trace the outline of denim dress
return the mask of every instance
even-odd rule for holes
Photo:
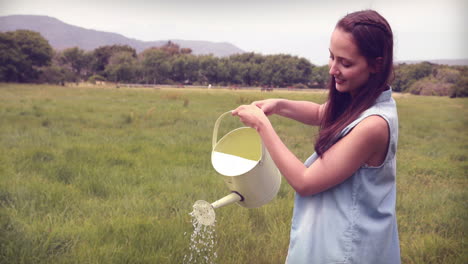
[[[398,137],[398,119],[395,102],[391,95],[391,90],[387,90],[380,95],[373,106],[364,112],[354,121],[341,131],[340,138],[345,136],[360,122],[367,117],[374,115],[380,116],[386,120],[389,126],[390,138],[389,147],[384,161],[378,168],[365,165],[358,169],[353,175],[343,182],[323,192],[309,196],[301,196],[296,193],[293,214],[289,248],[286,263],[291,264],[299,264],[303,263],[312,264],[343,263],[370,264],[400,264],[400,250],[395,209],[396,201],[396,153]],[[319,155],[315,153],[304,162],[307,168],[317,159]]]

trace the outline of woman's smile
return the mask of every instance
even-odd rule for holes
[[[339,84],[340,85],[344,83],[345,81],[345,80],[340,78],[336,76],[334,76],[336,84]]]

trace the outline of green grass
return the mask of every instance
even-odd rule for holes
[[[238,91],[216,90],[163,89],[87,88],[29,85],[0,84],[0,263],[181,263],[188,249],[192,228],[189,213],[195,200],[213,201],[229,193],[223,181],[210,164],[211,139],[214,122],[220,114],[240,104],[267,97],[281,97],[323,102],[326,96],[322,93]],[[438,97],[405,96],[397,97],[400,125],[398,160],[398,192],[397,209],[403,263],[465,263],[468,258],[467,248],[468,152],[468,99],[453,99]],[[294,193],[284,180],[279,193],[272,202],[258,209],[246,209],[235,205],[217,209],[216,248],[219,263],[284,263],[288,245]],[[286,119],[272,117],[272,121],[280,136],[296,155],[303,160],[313,151],[313,138],[317,130]],[[234,118],[223,121],[220,135],[240,125]]]

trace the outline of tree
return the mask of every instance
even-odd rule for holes
[[[226,85],[234,84],[238,85],[239,84],[243,84],[243,77],[245,74],[245,68],[244,68],[242,63],[234,61],[233,61],[228,58],[229,59],[224,59],[220,65],[220,70],[219,75]]]
[[[39,33],[27,30],[18,30],[4,33],[0,33],[0,80],[4,81],[27,82],[36,80],[39,74],[39,68],[50,64],[53,55],[53,51],[47,40],[42,37]]]
[[[260,75],[260,71],[261,69],[260,64],[257,64],[252,62],[248,62],[243,64],[244,68],[242,72],[243,74],[242,76],[244,84],[250,86],[259,84],[259,81],[258,76]]]
[[[230,75],[229,60],[228,58],[220,58],[218,62],[217,73],[216,73],[218,81],[218,84],[228,85],[228,84],[232,83],[232,76]]]
[[[137,57],[136,50],[128,45],[110,45],[112,46],[106,45],[108,46],[102,46],[94,50],[92,54],[91,68],[94,74],[105,75],[104,71],[109,62],[110,57],[114,54],[120,52],[130,52],[135,59]]]
[[[219,82],[218,71],[219,63],[219,59],[215,57],[212,55],[205,55],[203,56],[198,56],[199,66],[199,76],[198,81],[205,84],[211,83],[212,84],[217,83]]]
[[[236,68],[235,70],[231,69],[231,76],[235,80],[231,80],[235,83],[239,82],[239,77],[244,85],[262,85],[285,86],[289,86],[299,84],[305,84],[309,83],[312,76],[312,69],[315,67],[306,59],[284,54],[264,56],[253,53],[246,53],[233,55],[229,57],[229,63],[225,65]],[[238,75],[232,75],[234,73]]]
[[[74,73],[79,80],[82,76],[86,78],[88,74],[88,70],[90,70],[90,64],[92,57],[87,53],[83,50],[76,47],[64,49],[59,56],[58,60],[61,65],[66,67]]]
[[[141,66],[143,78],[142,82],[148,83],[157,84],[165,82],[168,78],[171,71],[171,64],[169,63],[170,55],[162,50],[155,48],[150,48],[139,54],[139,63]]]
[[[160,49],[165,52],[171,56],[182,53],[181,52],[180,47],[179,45],[174,43],[170,41],[167,42],[167,43],[159,48]],[[184,50],[184,52],[188,52],[186,51]],[[190,51],[191,53],[191,50]]]
[[[181,48],[180,51],[181,54],[191,54],[192,53],[192,49],[188,48]]]
[[[109,62],[105,69],[105,72],[108,77],[108,80],[116,82],[133,82],[135,76],[136,70],[136,58],[134,57],[132,52],[126,51],[115,52],[109,59]]]
[[[196,57],[192,55],[178,55],[172,57],[171,64],[171,73],[170,75],[172,80],[181,83],[187,83],[185,82],[192,83],[198,79],[198,75],[199,63]]]
[[[19,81],[21,78],[21,74],[22,68],[25,68],[24,61],[26,61],[26,55],[21,52],[17,46],[11,34],[0,33],[0,81],[13,82]]]
[[[298,79],[295,79],[294,82],[296,84],[300,83],[305,84],[309,83],[312,77],[312,72],[315,67],[315,66],[306,59],[304,58],[293,57],[293,61],[296,65],[296,70],[298,73]]]
[[[315,67],[312,69],[311,78],[311,86],[314,87],[321,88],[325,88],[326,85],[330,77],[329,71],[329,67],[326,65],[323,66]]]

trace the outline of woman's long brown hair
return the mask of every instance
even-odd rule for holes
[[[333,76],[330,76],[328,84],[329,95],[323,118],[320,127],[319,134],[315,146],[315,150],[320,157],[338,140],[339,133],[349,124],[359,116],[362,112],[371,107],[382,92],[387,89],[391,81],[391,77],[393,73],[393,33],[387,21],[379,14],[375,11],[371,10],[365,10],[346,15],[337,23],[336,27],[346,32],[351,33],[361,55],[365,57],[367,62],[371,66],[378,67],[378,72],[370,75],[369,79],[365,85],[357,90],[353,97],[348,93],[342,93],[336,90],[336,84]],[[376,58],[381,58],[381,62],[377,65]]]

